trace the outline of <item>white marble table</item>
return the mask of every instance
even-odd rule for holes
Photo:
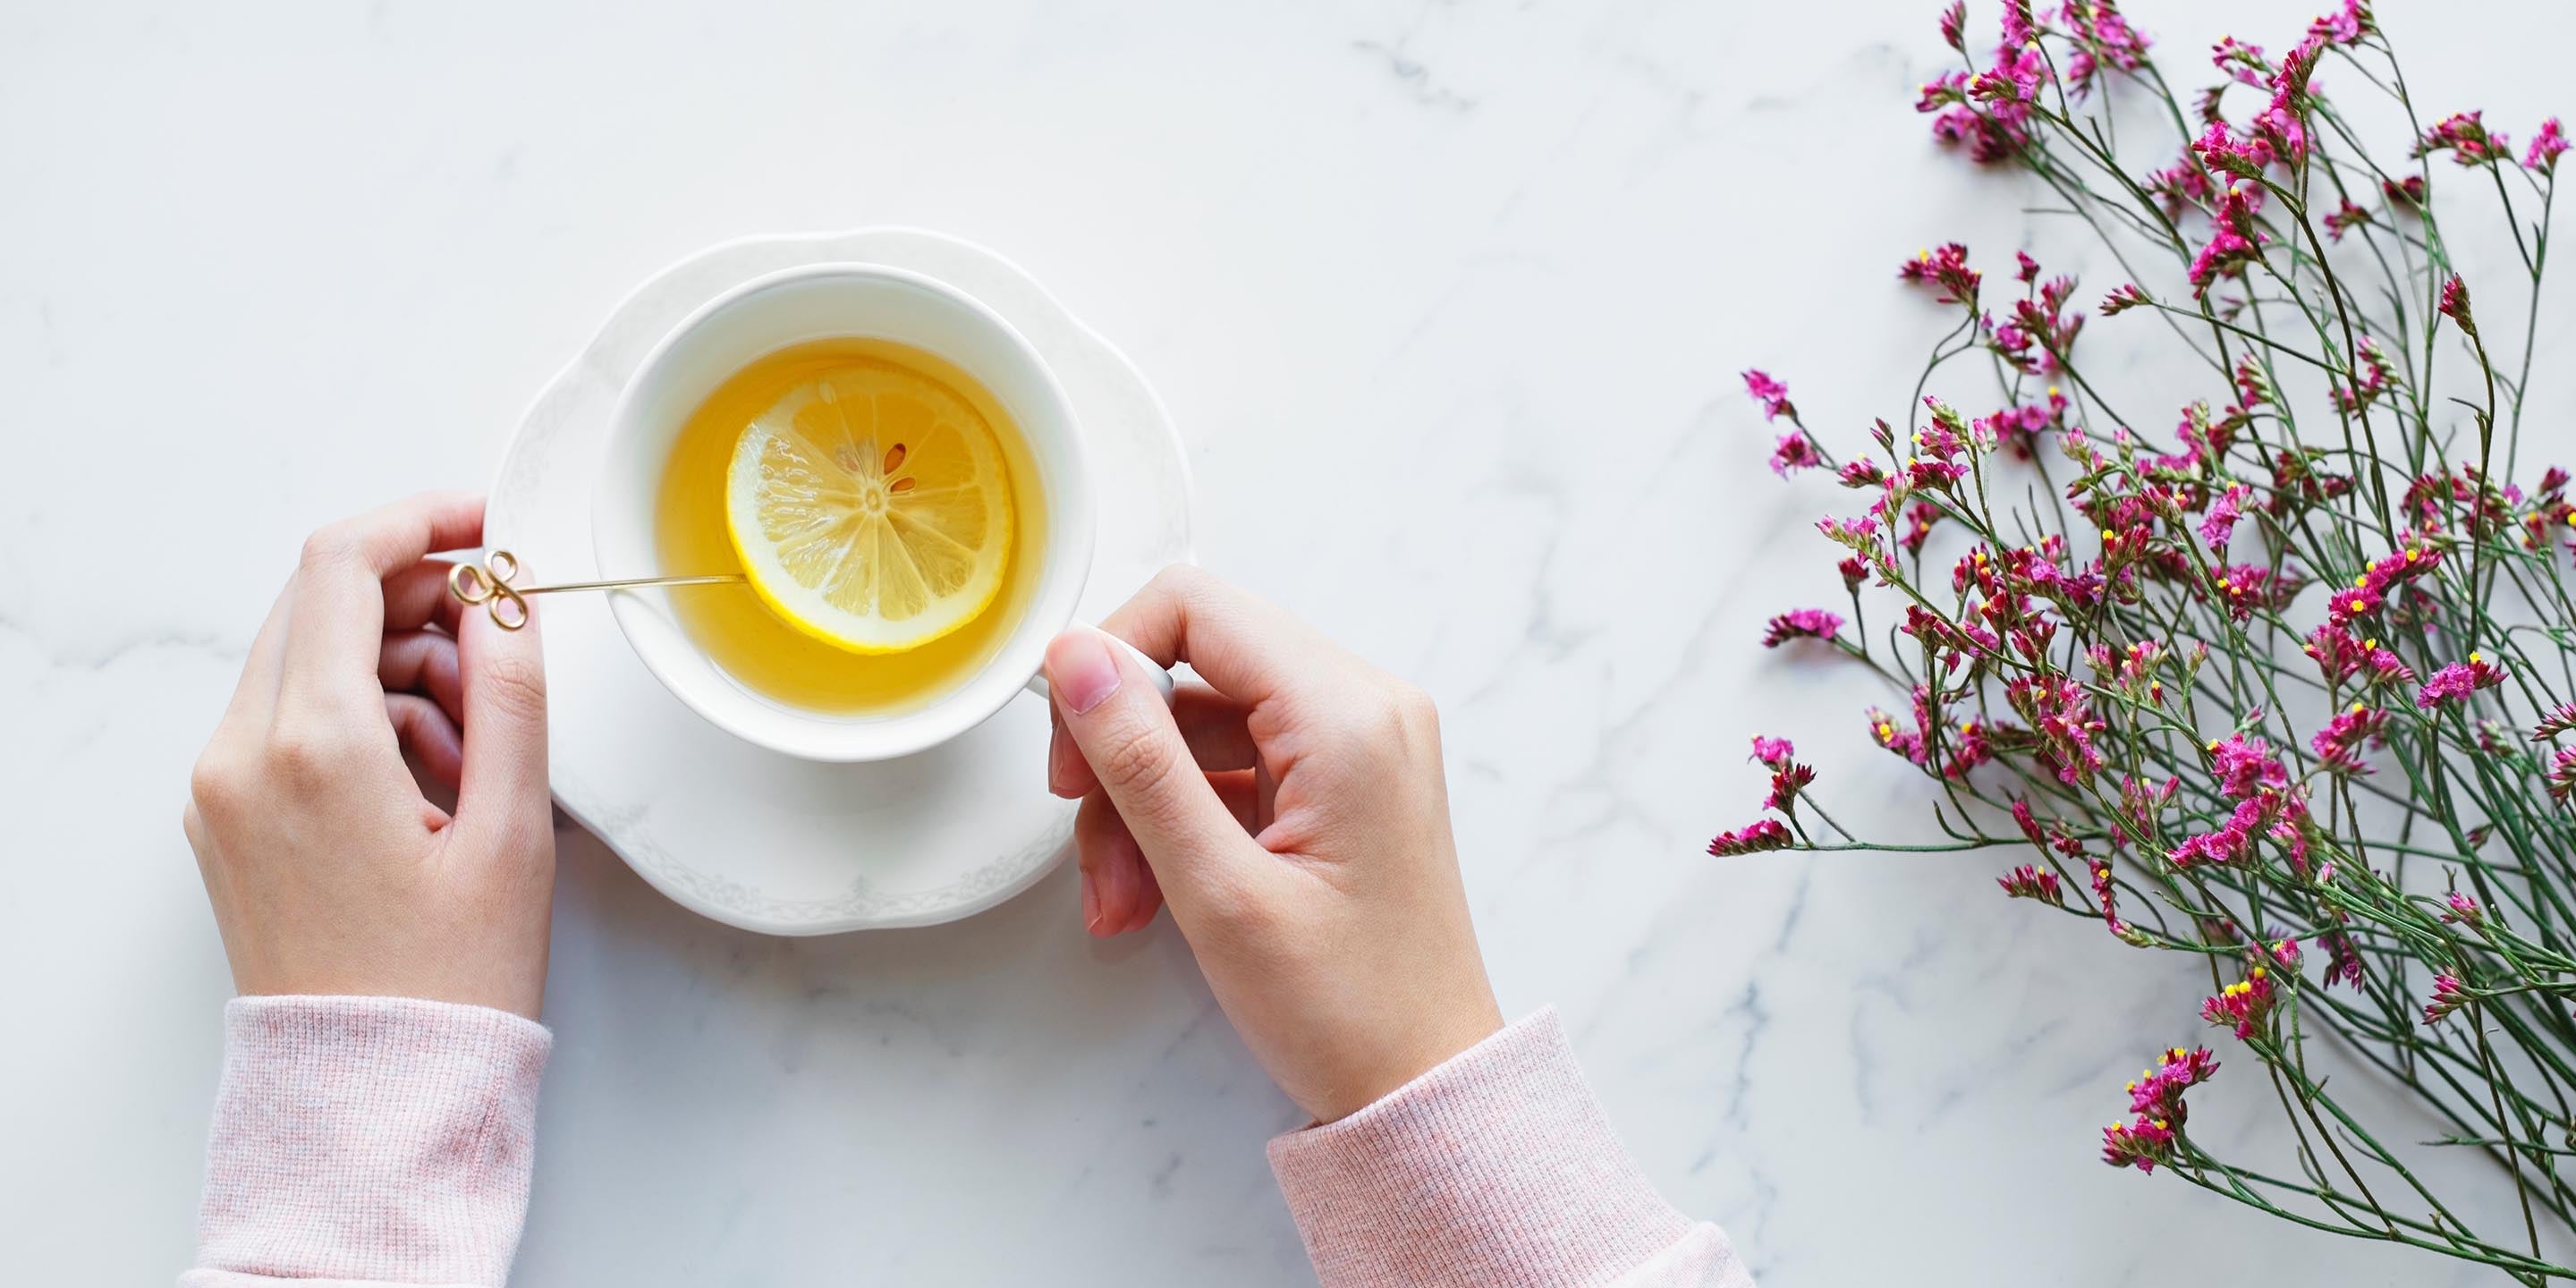
[[[227,975],[176,820],[186,771],[304,530],[395,492],[482,483],[525,401],[633,282],[685,252],[740,233],[901,223],[949,229],[1013,255],[1145,368],[1193,444],[1204,562],[1300,610],[1441,699],[1474,912],[1507,1010],[1559,1005],[1613,1117],[1675,1201],[1728,1227],[1766,1284],[2147,1282],[2223,1266],[2212,1282],[2487,1282],[2432,1262],[2295,1232],[2094,1160],[2096,1135],[2143,1053],[2196,1031],[2180,969],[1995,898],[1985,860],[1710,861],[1699,847],[1759,799],[1746,736],[1794,732],[1854,805],[1901,825],[1921,795],[1862,746],[1854,678],[1757,650],[1759,622],[1830,587],[1829,558],[1804,525],[1828,498],[1773,483],[1737,368],[1770,365],[1838,432],[1898,406],[1935,318],[1887,280],[1899,255],[1952,236],[2004,253],[2019,192],[1934,151],[1908,105],[1938,53],[1928,0],[1823,7],[1666,3],[975,4],[7,6],[0,31],[0,817],[0,968],[15,1008],[0,1064],[0,1245],[18,1282],[151,1284],[185,1264]],[[1082,937],[1069,870],[993,913],[950,927],[793,942],[734,932],[679,910],[567,827],[547,1015],[558,1035],[519,1284],[1308,1281],[1259,1147],[1295,1118],[1223,1022],[1170,925],[1107,947]],[[2426,103],[2486,107],[2520,139],[2550,109],[2574,23],[2555,5],[2387,6]],[[2134,19],[2181,52],[2224,32],[2286,46],[2310,4],[2136,0]],[[2250,1085],[2196,1099],[2214,1125],[2261,1111]]]

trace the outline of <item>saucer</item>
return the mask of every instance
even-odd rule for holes
[[[652,885],[682,905],[718,921],[762,933],[800,935],[946,922],[987,909],[1033,885],[1066,854],[1074,807],[1044,790],[1048,713],[1037,697],[1016,698],[991,719],[943,745],[901,760],[839,765],[798,760],[739,741],[694,714],[651,677],[618,630],[604,595],[551,597],[541,608],[549,692],[550,774],[555,800]],[[784,267],[833,262],[877,263],[915,271],[959,287],[1003,316],[1037,349],[1061,383],[1093,456],[1100,501],[1096,552],[1077,615],[1098,621],[1167,564],[1190,558],[1190,481],[1181,443],[1168,415],[1137,369],[1008,260],[965,241],[912,229],[875,229],[835,235],[759,237],[716,246],[657,274],[620,304],[594,339],[535,399],[511,442],[487,503],[486,541],[520,555],[534,584],[623,574],[595,567],[589,508],[612,408],[630,376],[653,345],[703,303]]]

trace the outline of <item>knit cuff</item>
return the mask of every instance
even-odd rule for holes
[[[291,1279],[335,1279],[487,1286],[503,1284],[522,1230],[531,1176],[537,1091],[552,1039],[544,1027],[516,1015],[482,1007],[397,998],[264,996],[237,998],[226,1005],[226,1057],[209,1143],[196,1272],[204,1282],[228,1282],[225,1273]]]
[[[1268,1154],[1324,1288],[1376,1288],[1399,1285],[1599,1284],[1638,1268],[1691,1232],[1693,1224],[1661,1200],[1621,1145],[1575,1063],[1553,1008],[1520,1020],[1349,1117],[1275,1138]]]

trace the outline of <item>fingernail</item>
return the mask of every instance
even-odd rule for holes
[[[1088,933],[1098,935],[1099,909],[1099,900],[1090,872],[1084,871],[1080,878],[1080,888],[1083,919]]]
[[[1119,670],[1107,640],[1091,629],[1075,627],[1057,636],[1050,644],[1045,657],[1049,683],[1059,701],[1076,715],[1089,712],[1114,693],[1120,684]]]

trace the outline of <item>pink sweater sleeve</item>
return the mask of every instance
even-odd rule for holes
[[[1279,1137],[1269,1147],[1271,1162],[1324,1288],[1418,1288],[1430,1285],[1620,1285],[1629,1288],[1752,1288],[1751,1278],[1717,1226],[1691,1221],[1661,1199],[1621,1145],[1575,1063],[1553,1009],[1523,1019],[1346,1119]]]
[[[305,1288],[401,1283],[490,1288],[503,1284],[520,1238],[531,1177],[536,1093],[552,1040],[546,1028],[522,1017],[479,1007],[394,998],[244,997],[227,1004],[225,1060],[209,1144],[196,1267],[180,1277],[181,1288],[250,1288],[293,1281]]]

